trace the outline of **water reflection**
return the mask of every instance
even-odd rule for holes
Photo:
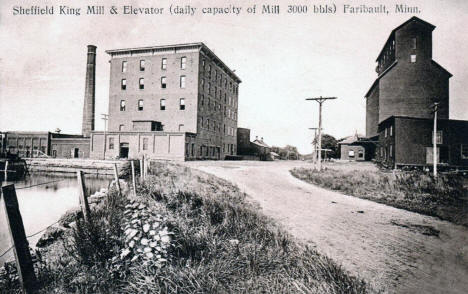
[[[3,183],[3,185],[10,184],[15,184],[19,205],[26,233],[26,235],[31,235],[57,221],[64,212],[79,205],[79,196],[78,183],[75,174],[51,173],[34,173],[23,180],[14,182]],[[103,188],[107,188],[111,180],[109,176],[85,175],[85,182],[89,195]],[[1,203],[0,212],[0,255],[11,246],[7,224],[4,213],[3,203]],[[6,260],[10,260],[14,257],[12,249],[8,254],[0,258],[0,266]],[[42,234],[39,234],[28,239],[29,243],[33,247]]]

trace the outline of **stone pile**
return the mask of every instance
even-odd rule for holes
[[[125,208],[124,214],[125,218],[124,225],[125,247],[121,250],[120,257],[121,260],[128,259],[132,262],[138,259],[145,261],[153,261],[156,265],[161,267],[167,262],[168,250],[171,244],[171,237],[172,233],[168,231],[166,224],[166,220],[162,215],[155,213],[146,206],[148,205],[136,200],[131,200]]]

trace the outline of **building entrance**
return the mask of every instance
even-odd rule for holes
[[[128,158],[129,150],[129,143],[120,143],[120,148],[119,157],[122,158]]]
[[[78,148],[74,148],[73,151],[73,158],[79,158],[79,149]]]

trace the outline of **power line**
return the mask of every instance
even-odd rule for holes
[[[38,186],[45,185],[49,184],[63,181],[68,180],[69,179],[63,179],[61,180],[56,180],[48,182],[43,183],[35,184],[29,186],[19,187],[15,187],[16,190],[22,189],[26,189]]]
[[[25,237],[29,239],[30,238],[35,236],[44,231],[48,229],[59,222],[60,221],[57,221],[44,228],[34,233],[27,236]],[[12,249],[15,247],[13,246],[12,246],[9,248],[4,252],[0,255],[0,258],[4,256],[6,254]]]

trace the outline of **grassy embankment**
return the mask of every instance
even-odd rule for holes
[[[430,174],[419,172],[405,172],[385,173],[379,170],[353,169],[342,169],[338,168],[325,168],[321,173],[307,168],[296,168],[290,171],[293,176],[305,181],[325,188],[342,192],[346,194],[404,209],[440,218],[461,225],[468,226],[468,197],[463,176],[459,175],[440,175],[436,179]]]
[[[69,223],[70,228],[60,238],[44,248],[37,267],[43,293],[366,293],[371,292],[365,282],[351,276],[331,260],[312,249],[298,244],[291,237],[268,218],[261,214],[257,207],[245,201],[245,194],[228,182],[207,174],[173,164],[155,162],[150,169],[153,175],[137,188],[137,196],[119,196],[113,189],[104,200],[94,206],[92,220],[86,225],[82,220],[74,221],[72,214],[65,216],[61,223]]]

